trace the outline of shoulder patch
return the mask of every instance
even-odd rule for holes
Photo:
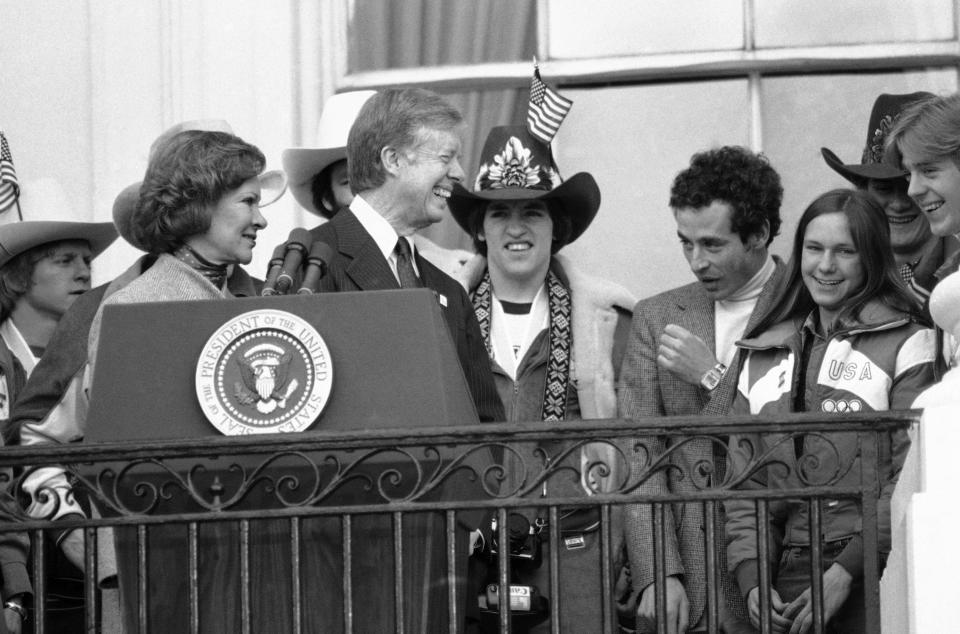
[[[757,372],[763,372],[754,381],[753,376],[754,369],[751,362],[755,361],[754,354],[750,354],[739,377],[738,390],[747,397],[750,405],[750,413],[754,415],[760,413],[763,407],[769,403],[777,402],[783,395],[791,393],[795,355],[791,351],[788,356],[775,365],[766,369],[756,368]]]
[[[899,377],[903,373],[919,365],[933,363],[937,355],[937,343],[934,329],[925,328],[916,332],[907,339],[900,348],[897,355],[895,370],[895,376]]]

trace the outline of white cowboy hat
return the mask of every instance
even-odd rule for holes
[[[130,222],[139,198],[139,191],[142,181],[138,181],[123,189],[115,199],[113,207],[113,223],[122,238],[133,246],[141,250],[148,250],[134,238]],[[176,124],[165,131],[151,144],[150,157],[155,152],[156,148],[180,132],[190,130],[235,133],[226,121],[217,119],[187,121]],[[287,178],[282,170],[268,170],[258,176],[261,187],[261,196],[260,207],[265,207],[277,201],[287,189]]]
[[[117,239],[117,230],[111,222],[93,223],[89,222],[47,221],[21,221],[0,226],[0,268],[16,256],[36,246],[66,240],[83,240],[89,243],[92,257],[96,257]]]
[[[318,126],[315,146],[290,148],[283,151],[281,158],[283,168],[287,175],[290,189],[295,199],[304,209],[320,216],[325,215],[313,203],[312,180],[321,171],[335,162],[347,158],[346,148],[349,131],[362,107],[377,92],[372,90],[364,90],[334,94],[325,102]]]

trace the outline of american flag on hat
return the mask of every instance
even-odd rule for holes
[[[534,57],[534,73],[531,84],[527,120],[527,125],[530,133],[549,145],[574,102],[562,96],[544,83],[540,75],[539,68]]]
[[[0,130],[0,214],[5,212],[17,203],[19,196],[19,185],[13,163],[12,156],[7,140],[3,132]]]

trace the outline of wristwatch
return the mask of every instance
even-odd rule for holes
[[[12,597],[8,600],[4,602],[4,610],[8,609],[11,610],[19,616],[21,623],[25,623],[29,617],[25,607],[21,602],[21,600],[18,595],[17,597]]]
[[[716,388],[723,376],[727,368],[724,364],[718,362],[715,366],[706,372],[700,379],[700,384],[707,392],[712,391]]]

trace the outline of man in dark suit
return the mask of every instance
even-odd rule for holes
[[[767,248],[779,229],[782,192],[779,176],[764,158],[740,147],[727,146],[694,155],[690,166],[675,177],[670,199],[683,252],[697,281],[638,302],[618,385],[618,413],[625,418],[684,415],[724,415],[732,404],[737,372],[733,365],[735,344],[768,308],[782,278],[782,263],[771,256]],[[665,512],[667,629],[670,634],[705,627],[706,581],[703,505],[699,503],[669,505]],[[716,443],[699,438],[673,449],[671,439],[640,437],[651,453],[635,452],[634,472],[650,468],[650,462],[670,451],[670,471],[659,470],[640,489],[652,495],[692,492],[709,485],[699,466],[715,463]],[[652,505],[638,503],[627,508],[624,527],[634,591],[639,594],[638,618],[656,621],[653,520]],[[740,598],[719,562],[730,595],[719,607],[721,625],[726,632],[750,631],[737,615],[742,609],[727,604]]]
[[[496,391],[480,331],[470,301],[461,285],[422,257],[413,246],[413,233],[441,220],[448,211],[447,202],[454,184],[466,178],[459,161],[463,126],[461,114],[436,94],[420,89],[384,90],[365,103],[350,131],[347,149],[351,188],[355,195],[354,201],[331,220],[310,231],[314,239],[330,244],[336,253],[321,284],[321,292],[338,291],[388,290],[420,285],[436,292],[481,422],[502,421],[505,413]],[[402,273],[411,264],[414,276],[407,285],[402,282]]]
[[[329,221],[310,231],[315,241],[325,242],[335,251],[320,286],[320,292],[389,290],[424,286],[435,292],[481,421],[504,421],[504,410],[495,387],[480,329],[471,303],[462,286],[425,259],[414,248],[412,236],[417,231],[441,220],[448,211],[448,200],[454,185],[466,177],[459,161],[464,124],[460,113],[438,95],[421,89],[393,89],[380,92],[368,100],[358,114],[348,136],[347,158],[353,201]],[[444,521],[442,513],[422,513],[403,517],[404,624],[406,631],[445,632],[450,630],[447,600],[446,563],[442,548]],[[389,516],[368,516],[355,519],[354,528],[366,543],[363,551],[354,551],[353,570],[370,571],[361,581],[363,590],[356,593],[365,609],[356,611],[357,628],[366,631],[394,630],[393,551]],[[460,601],[476,604],[476,591],[467,591],[465,580],[467,531],[479,527],[479,513],[459,512],[457,536],[457,595]],[[463,630],[465,608],[460,604],[457,631]]]

